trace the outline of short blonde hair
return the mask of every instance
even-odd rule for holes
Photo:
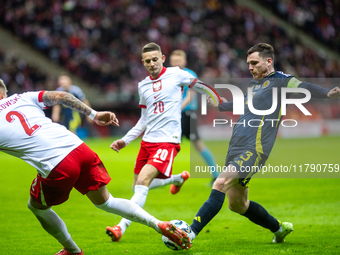
[[[182,50],[177,49],[177,50],[172,51],[170,55],[170,59],[172,56],[182,56],[186,61],[187,56],[186,58],[186,53]]]
[[[7,91],[7,89],[5,84],[3,80],[1,78],[0,80],[0,91],[8,92]]]

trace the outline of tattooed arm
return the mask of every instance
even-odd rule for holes
[[[89,116],[92,110],[92,109],[83,103],[81,101],[71,94],[66,92],[52,91],[46,91],[43,95],[43,101],[46,106],[50,107],[57,104],[62,104],[73,110],[75,110],[86,115],[87,116]]]
[[[70,93],[58,91],[45,91],[43,95],[43,102],[46,106],[50,107],[57,104],[62,104],[73,110],[77,111],[86,115],[86,116],[90,116],[91,112],[93,112],[93,110]],[[119,126],[119,122],[114,113],[110,112],[96,112],[95,116],[93,120],[99,125],[106,126],[112,124],[116,126]]]

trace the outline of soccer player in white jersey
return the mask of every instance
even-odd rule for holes
[[[66,202],[73,187],[90,199],[95,206],[105,211],[125,217],[153,228],[159,233],[167,236],[185,249],[189,249],[191,245],[187,234],[170,223],[160,221],[146,212],[136,204],[129,200],[112,197],[106,187],[111,179],[99,157],[81,140],[63,126],[53,122],[44,115],[43,108],[52,106],[56,104],[61,104],[86,115],[102,126],[113,124],[119,126],[118,121],[114,113],[108,112],[96,112],[69,93],[56,91],[29,92],[21,94],[15,94],[9,97],[7,95],[7,88],[0,78],[0,150],[6,153],[22,159],[37,169],[38,173],[31,186],[28,207],[33,213],[46,231],[60,242],[64,247],[57,255],[84,254],[72,239],[62,219],[50,207]]]
[[[138,90],[140,99],[139,105],[142,110],[141,116],[137,124],[122,138],[115,141],[111,144],[111,148],[118,152],[136,138],[144,132],[140,150],[135,164],[133,185],[134,191],[134,195],[130,200],[143,207],[145,203],[149,189],[171,184],[170,190],[172,194],[176,194],[180,189],[185,180],[189,178],[189,174],[186,170],[180,174],[172,176],[172,165],[175,157],[180,150],[181,132],[181,115],[182,93],[183,86],[187,86],[195,90],[200,93],[207,93],[207,90],[214,94],[218,98],[215,91],[209,86],[203,83],[189,73],[177,67],[164,68],[163,64],[166,57],[162,54],[160,46],[155,43],[149,43],[142,48],[142,61],[150,75],[138,83]],[[110,236],[112,241],[119,241],[126,230],[131,223],[129,219],[122,219],[118,225],[106,228],[106,233]]]

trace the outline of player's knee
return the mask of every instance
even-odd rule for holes
[[[225,193],[235,184],[237,180],[236,179],[226,178],[219,178],[219,177],[214,181],[213,188],[221,192]]]
[[[225,192],[224,189],[225,191],[225,187],[227,184],[226,180],[223,178],[218,178],[214,181],[213,188],[214,189],[215,189],[222,192]]]
[[[28,208],[34,215],[38,216],[45,210],[43,209],[39,209],[34,207],[30,202],[29,200],[27,206]]]
[[[146,177],[140,176],[137,180],[135,185],[139,185],[148,186],[150,185],[151,181],[150,179]]]
[[[227,200],[229,201],[228,206],[231,211],[236,213],[243,214],[246,210],[246,203],[242,202],[244,201],[236,200]]]
[[[238,213],[239,209],[238,205],[234,203],[229,203],[228,205],[229,209],[233,212]]]
[[[38,214],[43,211],[52,208],[49,206],[45,206],[38,204],[40,205],[36,205],[34,204],[38,202],[36,202],[32,200],[32,201],[31,203],[31,199],[29,199],[27,205],[28,209],[30,209],[35,215]]]

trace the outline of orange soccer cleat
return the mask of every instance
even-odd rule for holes
[[[106,227],[106,234],[110,236],[112,241],[115,242],[119,242],[122,236],[122,234],[120,226],[114,225],[116,226],[110,227]]]
[[[159,221],[158,226],[162,232],[163,235],[167,237],[181,247],[188,250],[191,246],[191,241],[187,233],[174,225],[172,223],[168,222],[164,221],[166,222],[160,222]]]
[[[183,179],[182,185],[181,183],[179,186],[172,184],[171,183],[170,190],[171,194],[177,194],[180,190],[185,181],[190,177],[190,175],[188,171],[183,171],[181,174],[181,175]]]

